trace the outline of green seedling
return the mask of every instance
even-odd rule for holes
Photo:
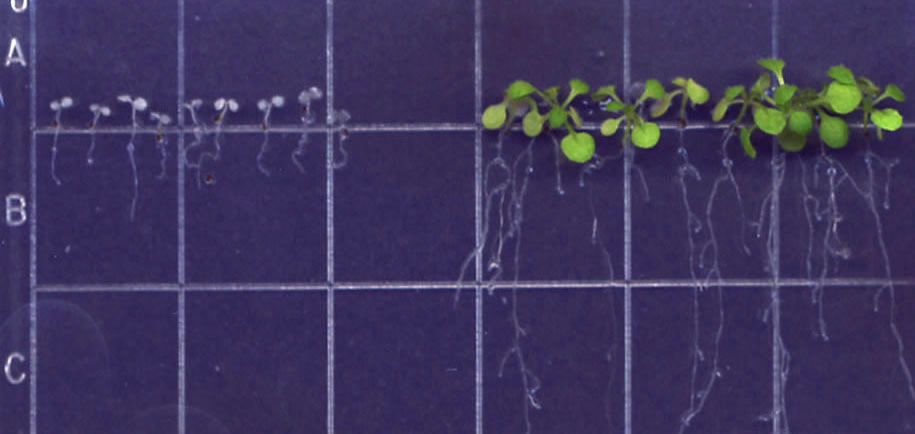
[[[672,82],[676,88],[670,92],[666,92],[662,98],[655,101],[650,110],[651,117],[656,118],[664,115],[670,107],[673,100],[677,95],[682,95],[680,108],[679,112],[681,125],[686,126],[686,106],[688,100],[691,106],[701,105],[707,102],[709,98],[709,93],[707,89],[699,84],[691,78],[675,77]]]
[[[631,138],[633,144],[641,148],[653,148],[657,143],[660,136],[660,128],[656,123],[645,120],[639,113],[642,106],[649,100],[653,100],[655,104],[664,105],[667,94],[662,84],[654,79],[645,81],[645,88],[642,94],[635,103],[627,104],[623,102],[615,92],[615,86],[604,86],[593,92],[591,96],[594,101],[606,101],[602,109],[611,113],[620,113],[619,117],[612,117],[603,121],[600,126],[600,133],[605,136],[612,136],[618,131],[620,124],[624,124],[623,128],[624,132],[621,143],[624,145]],[[665,104],[669,106],[669,100]]]
[[[746,154],[752,158],[757,156],[756,150],[751,141],[751,134],[757,130],[776,137],[782,149],[789,152],[798,152],[804,148],[807,135],[814,127],[814,116],[818,119],[818,134],[823,143],[832,148],[843,148],[848,143],[848,124],[840,116],[849,114],[859,108],[863,113],[865,126],[871,121],[876,125],[878,137],[882,139],[882,130],[894,131],[902,125],[902,116],[894,109],[874,109],[874,105],[887,98],[902,101],[905,97],[896,85],[889,85],[883,91],[869,80],[863,77],[856,77],[846,66],[838,65],[830,68],[826,73],[832,80],[819,91],[812,89],[801,89],[785,82],[783,71],[785,63],[779,59],[761,59],[758,64],[766,70],[748,90],[743,86],[730,86],[713,109],[712,118],[716,122],[721,120],[731,105],[741,105],[734,126],[740,125],[749,110],[753,115],[753,125],[740,127],[739,138]],[[773,74],[778,83],[772,88],[771,78]]]
[[[895,131],[902,126],[903,119],[900,113],[895,109],[891,108],[875,109],[874,106],[878,103],[884,100],[889,99],[899,102],[905,102],[905,96],[898,86],[891,84],[887,85],[882,91],[872,82],[866,78],[862,77],[858,77],[857,82],[862,91],[863,95],[860,108],[863,114],[863,122],[866,127],[872,123],[876,126],[878,139],[882,141],[882,130]]]
[[[572,79],[569,83],[569,92],[563,102],[559,102],[560,87],[552,87],[541,91],[528,82],[521,80],[511,83],[506,90],[503,101],[485,108],[481,120],[485,129],[501,129],[506,135],[512,123],[517,116],[522,116],[522,131],[529,137],[536,137],[542,133],[546,124],[551,130],[566,129],[567,135],[561,140],[561,148],[564,155],[573,162],[584,163],[590,160],[594,153],[594,138],[588,133],[575,130],[582,127],[582,120],[576,109],[570,106],[575,97],[589,93],[590,87],[580,79]],[[533,97],[537,97],[550,108],[546,113],[540,113],[538,103]]]

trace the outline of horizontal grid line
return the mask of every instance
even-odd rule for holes
[[[463,131],[470,132],[475,131],[475,125],[471,123],[376,123],[374,124],[358,124],[346,125],[346,129],[352,132],[459,132]],[[92,128],[73,128],[63,127],[59,129],[52,127],[38,127],[36,133],[40,135],[84,135],[97,134],[118,135],[131,134],[135,131],[130,125]],[[190,125],[182,128],[177,126],[161,128],[153,126],[139,127],[135,130],[137,134],[176,134],[180,133],[191,134],[199,132],[209,135],[216,133],[215,127],[209,126],[204,129]],[[326,133],[330,131],[335,131],[340,127],[314,126],[304,128],[300,125],[294,124],[270,125],[267,131],[271,133],[286,134],[300,134],[304,131],[311,133]],[[266,131],[261,124],[238,124],[223,126],[220,131],[223,134],[262,134]]]
[[[347,129],[352,132],[474,132],[476,127],[475,123],[371,123],[346,125]],[[88,135],[92,134],[107,135],[128,135],[134,133],[133,127],[125,126],[99,127],[95,129],[63,127],[59,129],[54,127],[37,127],[34,132],[39,135]],[[270,125],[269,133],[286,134],[299,134],[305,131],[312,133],[325,133],[336,130],[340,127],[315,126],[306,128],[295,124]],[[182,128],[177,126],[160,128],[154,126],[138,127],[135,134],[194,134],[195,126],[190,125]],[[260,124],[225,125],[221,130],[221,134],[264,134],[264,127]],[[724,130],[733,124],[725,123],[695,122],[685,127],[686,130]],[[678,121],[657,122],[661,130],[679,130],[681,127]],[[600,129],[600,123],[585,122],[580,130],[596,131]],[[902,123],[901,129],[915,129],[915,122]],[[848,123],[850,129],[864,129],[863,123]],[[207,126],[206,130],[196,129],[209,135],[216,132],[215,127]],[[521,126],[513,126],[512,131],[521,131]]]
[[[187,284],[182,287],[188,292],[225,292],[326,291],[329,286],[325,283],[306,284],[276,283],[209,283],[205,284]],[[386,290],[413,291],[472,290],[476,288],[473,282],[458,284],[454,282],[435,281],[421,282],[350,282],[334,283],[334,291]],[[37,292],[42,293],[75,292],[166,292],[177,291],[182,286],[177,284],[147,283],[134,284],[87,284],[83,285],[45,284],[37,286]],[[499,290],[516,288],[524,290],[555,289],[586,289],[625,288],[626,281],[546,281],[498,282],[490,286],[494,289]],[[830,278],[822,281],[806,279],[781,279],[779,283],[780,287],[813,287],[821,284],[825,287],[881,286],[889,283],[886,279],[872,278]],[[675,288],[693,288],[697,283],[689,279],[666,279],[648,280],[632,280],[629,285],[634,288],[658,289]],[[771,279],[726,279],[720,282],[709,282],[708,287],[742,288],[765,287],[771,286]],[[911,279],[895,279],[891,282],[899,287],[915,286],[915,278]]]

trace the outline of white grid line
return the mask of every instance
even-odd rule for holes
[[[632,234],[631,183],[632,161],[634,152],[630,143],[624,143],[624,211],[624,277],[625,281],[624,294],[624,419],[625,423],[624,430],[625,434],[632,434],[632,284]],[[631,20],[631,5],[630,0],[623,0],[623,87],[624,97],[628,102],[630,98],[631,70],[631,34],[630,30]]]
[[[29,393],[29,434],[37,434],[37,392],[38,370],[37,331],[38,317],[37,304],[38,300],[37,281],[37,159],[37,136],[36,132],[37,118],[36,104],[37,98],[37,42],[36,29],[38,0],[33,0],[31,9],[29,13],[29,53],[31,60],[29,71],[30,88],[29,93],[30,105],[29,109],[30,125],[32,132],[30,140],[30,184],[32,205],[30,226],[29,273],[30,277],[29,335],[30,370]]]
[[[186,389],[186,305],[186,292],[183,285],[178,285],[177,292],[177,328],[178,346],[177,363],[178,391],[177,396],[178,400],[177,411],[177,426],[178,434],[186,434],[186,400],[187,396]]]
[[[334,368],[335,360],[335,335],[334,262],[334,153],[333,149],[334,141],[334,135],[331,129],[333,125],[334,95],[334,45],[333,21],[334,0],[326,0],[326,126],[328,130],[326,137],[326,227],[327,240],[326,244],[327,288],[326,302],[327,332],[327,412],[326,429],[328,434],[334,434],[335,428],[334,408],[335,404],[335,372]]]
[[[347,129],[351,132],[457,132],[461,131],[470,132],[474,131],[476,127],[471,123],[383,123],[347,124]],[[59,135],[122,134],[132,134],[134,129],[130,126],[115,126],[99,127],[94,129],[63,126],[59,131]],[[334,125],[314,126],[304,128],[300,125],[290,124],[280,124],[278,125],[271,125],[268,132],[275,134],[299,134],[305,131],[312,133],[329,133],[335,131]],[[264,130],[262,124],[236,124],[223,126],[221,132],[223,134],[251,134],[264,135]],[[160,133],[171,134],[179,134],[185,132],[190,132],[186,127],[178,126],[162,127],[146,126],[137,128],[137,134],[156,135]],[[36,132],[41,135],[52,135],[56,134],[56,128],[50,127],[39,127]],[[597,124],[591,125],[597,130]]]
[[[140,283],[112,284],[45,284],[34,287],[38,293],[135,292],[175,292],[182,289],[186,292],[301,292],[326,291],[329,285],[314,283],[225,283],[186,284]],[[509,281],[498,282],[492,285],[494,290],[504,290],[516,287],[521,290],[550,290],[603,289],[610,288],[623,289],[627,286],[638,289],[654,289],[691,288],[695,286],[695,281],[688,279],[658,279],[654,280],[614,281],[521,281],[516,284]],[[335,291],[438,291],[471,290],[477,287],[477,283],[467,283],[457,284],[453,281],[417,281],[415,282],[340,282],[333,285]],[[811,288],[821,284],[826,287],[878,287],[891,283],[896,286],[915,289],[915,278],[887,280],[880,278],[830,278],[822,280],[804,279],[779,279],[779,286],[784,289],[792,288],[801,289]],[[772,287],[772,279],[726,279],[719,282],[722,288],[740,289],[744,288],[755,289]]]
[[[177,173],[177,223],[178,227],[177,254],[177,273],[178,283],[177,310],[178,364],[178,410],[177,425],[178,434],[186,434],[186,407],[187,403],[186,378],[186,295],[184,285],[186,281],[186,232],[185,173],[183,161],[184,135],[179,133],[177,143],[178,152],[176,157]],[[176,105],[178,126],[183,131],[185,122],[183,108],[185,96],[185,0],[177,0],[177,7],[177,98]]]
[[[774,136],[772,142],[771,172],[772,194],[770,205],[770,224],[774,233],[772,241],[773,245],[772,250],[775,254],[770,263],[772,271],[772,304],[771,308],[772,322],[772,385],[773,394],[772,399],[772,426],[773,434],[781,434],[781,418],[780,411],[782,400],[782,383],[780,379],[782,367],[782,361],[780,333],[780,297],[779,293],[780,277],[780,229],[779,178],[777,161],[780,149]],[[777,27],[778,15],[778,0],[772,0],[771,25],[771,46],[773,59],[778,57]]]
[[[455,123],[443,122],[441,123],[381,123],[347,124],[347,129],[352,132],[474,132],[478,129],[476,123]],[[98,127],[94,129],[63,126],[58,130],[52,127],[32,127],[34,133],[42,136],[58,134],[63,135],[128,135],[133,133],[132,126],[116,126]],[[184,125],[160,128],[147,126],[136,128],[136,134],[145,135],[156,135],[160,133],[177,135],[189,132]],[[237,124],[224,126],[222,130],[222,134],[264,134],[261,124]],[[730,123],[692,122],[683,129],[690,131],[721,131],[731,127]],[[286,125],[271,125],[269,132],[275,134],[301,134],[304,128],[293,124]],[[677,121],[656,122],[661,130],[678,131],[680,127]],[[310,133],[331,133],[335,128],[331,125],[326,126],[313,126],[304,129]],[[600,123],[584,122],[581,129],[585,131],[599,131]],[[866,127],[860,122],[848,122],[848,128],[855,130],[862,130]],[[915,129],[915,122],[904,122],[900,129]],[[516,125],[510,128],[514,131],[521,131],[521,127]],[[181,110],[179,116],[184,116]]]
[[[482,198],[483,194],[482,175],[483,166],[482,131],[477,120],[481,117],[482,109],[482,0],[475,0],[474,5],[474,86],[475,90],[474,105],[474,136],[475,141],[474,150],[474,235],[476,256],[474,266],[475,270],[474,291],[474,374],[475,378],[474,391],[474,404],[475,434],[483,434],[483,342],[484,338],[483,317],[483,289],[480,283],[483,275],[482,266],[482,257],[479,250],[482,243]]]
[[[180,284],[186,283],[186,221],[185,165],[182,157],[185,144],[185,140],[183,132],[185,127],[185,114],[183,108],[185,100],[185,52],[184,29],[185,5],[183,0],[178,0],[177,67],[177,129],[173,132],[177,133],[177,147],[178,151],[176,156],[177,176],[177,222],[178,228],[177,277]]]

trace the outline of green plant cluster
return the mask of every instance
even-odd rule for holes
[[[569,92],[565,100],[560,105],[559,97],[560,87],[552,87],[542,91],[536,88],[528,82],[520,80],[511,83],[505,92],[505,96],[502,102],[488,107],[482,115],[483,126],[488,129],[497,129],[503,127],[507,130],[516,116],[523,114],[522,129],[528,137],[536,137],[542,132],[545,124],[551,129],[565,128],[568,133],[562,140],[561,145],[563,152],[570,160],[581,163],[588,161],[594,153],[594,139],[589,133],[576,131],[582,127],[581,117],[570,104],[575,97],[589,92],[590,87],[581,80],[574,79],[569,82]],[[549,107],[549,112],[541,114],[535,95]]]
[[[860,109],[864,125],[876,125],[878,138],[882,140],[882,130],[894,131],[902,126],[902,117],[895,108],[876,109],[875,105],[886,99],[904,102],[904,93],[895,85],[891,84],[882,89],[865,77],[857,77],[845,66],[833,66],[826,74],[832,79],[820,91],[799,88],[784,81],[783,72],[785,61],[778,59],[761,59],[758,64],[766,70],[748,90],[742,85],[728,87],[712,111],[712,120],[721,121],[731,105],[741,106],[734,124],[740,126],[739,138],[746,154],[754,159],[757,153],[749,138],[756,129],[776,137],[782,149],[793,153],[803,149],[807,136],[813,129],[816,118],[818,135],[825,144],[833,148],[843,148],[848,142],[848,125],[842,117]],[[560,87],[551,87],[541,91],[526,81],[518,80],[508,85],[502,102],[487,107],[481,118],[484,128],[508,130],[517,116],[522,118],[522,130],[528,137],[536,137],[546,129],[564,129],[566,133],[560,144],[565,157],[574,162],[584,163],[592,159],[595,149],[594,137],[582,130],[582,121],[578,112],[570,104],[577,96],[589,94],[590,87],[580,79],[572,79],[565,99],[560,103]],[[678,77],[672,80],[673,88],[668,91],[657,79],[646,80],[642,95],[633,103],[626,103],[615,93],[615,86],[603,86],[590,93],[591,100],[601,102],[602,109],[612,115],[599,124],[601,136],[612,136],[623,127],[622,144],[630,141],[639,148],[653,148],[661,137],[659,125],[643,118],[644,106],[650,102],[649,111],[650,118],[658,118],[668,111],[676,97],[680,96],[680,120],[684,120],[687,102],[692,106],[705,104],[710,96],[708,90],[691,78]],[[749,111],[753,117],[753,125],[742,125],[744,118]],[[776,77],[777,85],[772,87],[771,76]],[[546,113],[540,113],[541,105],[549,109]]]
[[[866,77],[856,77],[849,68],[839,65],[831,67],[826,74],[832,79],[819,91],[808,88],[803,89],[785,82],[783,72],[785,61],[778,59],[761,59],[759,63],[765,70],[747,92],[744,86],[730,86],[713,110],[713,121],[721,121],[730,105],[741,105],[735,124],[740,125],[749,108],[753,117],[753,126],[741,126],[739,137],[745,153],[755,159],[756,151],[750,140],[751,135],[756,129],[776,137],[781,148],[789,152],[797,152],[804,148],[807,136],[813,130],[815,115],[819,120],[817,131],[821,140],[830,148],[842,148],[847,144],[849,136],[847,122],[839,115],[848,115],[857,110],[863,114],[863,122],[866,126],[872,123],[876,126],[878,138],[882,139],[882,130],[894,131],[902,126],[902,117],[896,109],[890,108],[876,109],[874,105],[888,98],[900,102],[904,101],[904,93],[893,83],[882,90]],[[771,90],[771,75],[775,76],[778,84]]]

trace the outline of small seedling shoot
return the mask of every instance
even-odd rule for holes
[[[131,117],[132,127],[130,137],[126,147],[132,171],[133,179],[134,193],[130,209],[130,221],[134,221],[139,190],[139,180],[135,156],[135,141],[137,130],[140,125],[140,121],[137,114],[146,110],[148,106],[146,99],[142,97],[135,98],[128,94],[122,94],[117,97],[117,101],[131,105]]]
[[[266,168],[263,162],[263,159],[269,147],[269,136],[270,120],[269,120],[271,113],[274,108],[281,108],[285,103],[285,99],[279,95],[275,95],[269,99],[262,99],[257,102],[257,106],[258,110],[264,113],[262,124],[262,128],[264,133],[263,141],[259,152],[257,156],[257,166],[260,172],[266,176],[270,176],[271,172]]]
[[[58,142],[60,130],[62,126],[61,118],[63,110],[73,107],[74,103],[72,98],[68,96],[64,96],[58,100],[55,100],[50,103],[50,108],[54,113],[54,118],[53,125],[55,129],[52,141],[51,172],[51,176],[55,183],[59,186],[62,184],[56,173],[56,159],[58,151]]]
[[[231,98],[220,97],[213,101],[213,106],[217,113],[214,117],[214,124],[218,126],[222,124],[228,112],[236,112],[240,109],[240,105],[235,99]]]
[[[168,137],[165,131],[165,127],[171,123],[171,118],[166,114],[155,112],[150,112],[150,119],[155,122],[157,131],[156,136],[156,140],[157,148],[160,152],[160,172],[157,176],[157,179],[162,180],[166,178],[167,170],[166,164],[167,162],[167,153]]]
[[[346,127],[346,123],[351,119],[349,112],[344,109],[334,110],[331,115],[331,121],[338,136],[337,149],[340,153],[340,160],[334,159],[333,169],[342,169],[349,160],[349,153],[346,152],[346,147],[343,146],[343,142],[349,139],[349,128]]]
[[[200,158],[195,159],[189,158],[189,153],[202,147],[202,143],[207,133],[207,128],[205,124],[201,122],[198,116],[198,111],[203,104],[202,99],[194,99],[184,103],[184,107],[190,114],[192,125],[192,130],[194,137],[193,141],[181,151],[181,159],[186,168],[197,169],[198,173],[197,180],[198,189],[202,188],[200,168]]]
[[[196,165],[198,172],[198,185],[201,185],[203,174],[203,168],[204,160],[209,159],[215,161],[221,160],[222,150],[222,146],[223,126],[229,112],[236,113],[240,108],[239,102],[232,98],[220,97],[213,101],[213,108],[217,113],[214,117],[214,124],[215,132],[213,142],[214,148],[214,152],[202,152]],[[207,175],[205,182],[208,184],[215,182],[211,175]]]
[[[87,165],[91,166],[95,164],[94,156],[94,152],[96,145],[96,129],[102,116],[107,117],[111,115],[111,110],[109,106],[98,104],[90,104],[89,109],[92,114],[92,119],[88,125],[90,137],[90,146],[87,152],[86,159]]]
[[[301,173],[305,174],[305,168],[300,159],[304,157],[306,146],[309,140],[309,134],[308,130],[315,122],[315,116],[311,106],[312,102],[323,98],[323,93],[318,87],[311,87],[300,92],[297,99],[301,107],[301,111],[302,133],[297,145],[291,155],[291,160]]]

